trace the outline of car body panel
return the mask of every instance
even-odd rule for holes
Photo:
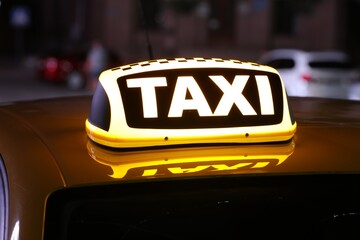
[[[26,127],[31,126],[30,137],[39,139],[43,146],[54,157],[54,162],[60,169],[67,186],[99,182],[108,179],[109,170],[106,166],[101,169],[91,157],[87,145],[92,142],[87,138],[85,130],[85,121],[90,105],[90,97],[84,97],[77,100],[70,98],[59,100],[36,101],[32,103],[18,104],[1,107],[18,113],[17,118],[21,119]],[[299,125],[294,141],[295,147],[294,153],[288,159],[290,167],[290,162],[311,162],[313,158],[308,150],[315,145],[318,152],[324,145],[324,152],[314,157],[320,161],[319,156],[324,160],[335,155],[348,156],[342,149],[327,149],[330,143],[344,144],[344,141],[355,142],[360,139],[354,132],[360,131],[360,105],[357,101],[351,102],[333,101],[329,102],[321,99],[303,99],[291,98],[291,104],[295,109],[294,113]],[[172,148],[154,149],[139,148],[135,154],[155,152],[170,152]],[[298,173],[307,171],[300,166],[294,169],[286,168],[284,163],[283,170],[276,171],[287,173]],[[296,153],[301,146],[308,154],[305,160]],[[331,165],[327,162],[316,171],[327,171],[332,169]],[[14,131],[8,128],[1,132],[6,134],[13,135]],[[354,149],[349,142],[348,147],[351,153],[356,152],[356,145]],[[342,167],[342,162],[331,163],[338,169]],[[122,154],[133,154],[134,150],[129,152],[125,150]],[[311,118],[307,118],[308,112],[312,114]],[[33,147],[28,150],[35,151],[37,147]],[[352,161],[351,157],[342,161]],[[192,146],[190,147],[203,149],[203,147]],[[246,147],[246,144],[240,144],[240,147]],[[26,136],[22,131],[20,136]],[[24,142],[30,141],[24,137]],[[267,146],[267,144],[260,144],[260,146]],[[3,154],[10,150],[9,147]],[[209,146],[213,148],[219,146]],[[17,141],[20,140],[14,136]]]
[[[0,109],[0,155],[5,164],[9,178],[10,202],[9,236],[19,220],[20,226],[20,236],[31,236],[26,239],[41,239],[47,198],[51,194],[59,189],[134,181],[143,181],[160,178],[169,179],[183,177],[213,177],[222,175],[264,176],[262,175],[360,174],[359,148],[360,136],[360,102],[311,98],[289,98],[299,127],[294,138],[289,142],[266,144],[245,144],[177,147],[173,148],[143,148],[135,150],[120,151],[112,149],[95,150],[98,146],[88,139],[85,129],[85,120],[88,114],[91,102],[91,96],[69,98],[42,100],[4,105]],[[137,164],[125,163],[126,159],[133,159]],[[165,168],[168,174],[160,174]],[[185,171],[174,171],[175,167]],[[134,169],[139,173],[131,174]],[[169,171],[170,166],[173,171]]]

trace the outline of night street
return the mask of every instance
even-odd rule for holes
[[[6,60],[0,60],[0,103],[19,101],[34,99],[40,99],[67,96],[87,95],[91,95],[92,91],[88,89],[76,90],[69,90],[64,83],[56,83],[41,81],[37,75],[32,62],[20,61],[20,63]],[[360,83],[356,82],[351,88],[350,99],[355,100],[360,100]]]
[[[37,78],[36,74],[32,67],[27,65],[23,62],[19,63],[10,63],[10,61],[3,60],[0,66],[0,103],[33,99],[39,99],[66,96],[86,95],[91,94],[91,91],[85,89],[83,90],[73,91],[66,88],[65,84],[56,83],[44,82]]]

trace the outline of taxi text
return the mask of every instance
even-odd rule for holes
[[[182,117],[184,110],[196,110],[200,117],[223,116],[227,116],[234,104],[244,116],[258,115],[248,100],[242,93],[250,77],[249,75],[236,75],[232,84],[222,75],[211,75],[209,77],[216,86],[221,90],[223,94],[215,110],[212,111],[203,92],[193,76],[179,76],[177,79],[170,106],[168,113],[168,118]],[[140,88],[143,107],[143,118],[158,118],[158,112],[156,92],[156,88],[168,86],[166,77],[148,77],[144,78],[135,78],[127,79],[127,88]],[[260,105],[260,115],[274,115],[274,106],[272,93],[269,78],[264,75],[255,75]],[[191,97],[190,99],[185,96],[190,93]]]

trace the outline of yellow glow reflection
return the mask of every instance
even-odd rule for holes
[[[110,177],[118,179],[153,178],[183,176],[199,176],[219,174],[233,174],[263,172],[270,172],[285,161],[294,152],[295,143],[293,142],[269,145],[252,145],[248,146],[242,145],[181,148],[175,148],[151,150],[131,151],[118,151],[106,149],[88,140],[87,146],[89,155],[96,161],[101,164],[111,167],[113,173]]]

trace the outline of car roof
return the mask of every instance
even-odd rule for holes
[[[10,200],[9,221],[12,226],[21,219],[23,233],[38,239],[42,233],[37,227],[43,224],[44,210],[46,199],[63,189],[87,189],[99,186],[130,183],[150,184],[160,180],[164,183],[171,181],[187,183],[198,178],[214,181],[232,176],[238,178],[270,177],[272,179],[285,176],[324,176],[333,177],[335,174],[358,177],[360,172],[359,149],[360,135],[360,102],[354,101],[289,97],[297,123],[297,132],[291,141],[276,143],[237,144],[179,146],[168,148],[111,149],[100,146],[90,141],[85,130],[85,120],[88,115],[91,103],[91,96],[84,96],[4,104],[0,108],[0,159],[5,165]]]
[[[59,188],[65,186],[100,184],[124,180],[124,176],[117,176],[122,166],[120,161],[127,161],[143,159],[144,167],[150,161],[157,164],[169,156],[185,156],[187,160],[182,164],[180,160],[175,163],[179,166],[188,166],[190,160],[204,154],[217,156],[217,161],[222,160],[222,155],[216,155],[217,152],[223,152],[224,156],[239,151],[239,155],[250,155],[258,150],[266,153],[261,159],[271,158],[270,155],[283,155],[286,159],[262,168],[243,168],[231,174],[316,174],[339,173],[360,173],[360,164],[358,160],[360,152],[358,145],[360,141],[360,102],[343,100],[308,98],[290,98],[290,102],[293,107],[298,126],[296,134],[293,140],[285,143],[259,144],[244,145],[244,144],[212,146],[192,146],[172,148],[135,149],[117,150],[103,148],[91,142],[88,138],[84,129],[91,102],[91,96],[41,100],[29,102],[11,104],[0,107],[0,153],[9,170],[16,174],[18,178],[25,177],[20,175],[14,170],[22,165],[38,170],[47,167],[47,177],[51,178]],[[126,166],[129,173],[133,165],[129,161]],[[145,176],[136,175],[136,179],[144,180]],[[114,152],[105,158],[101,157],[109,152]],[[150,178],[157,178],[155,174]]]

